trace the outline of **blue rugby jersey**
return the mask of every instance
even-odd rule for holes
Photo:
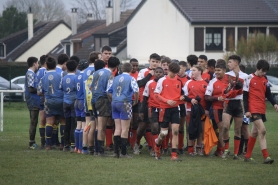
[[[138,92],[139,92],[139,88],[136,80],[131,76],[127,73],[125,72],[120,75],[115,77],[112,84],[108,87],[108,93],[111,93],[112,95],[112,102],[127,102],[131,103],[132,101],[132,97],[133,93]]]
[[[84,87],[83,89],[84,84],[83,77],[83,72],[85,71],[82,71],[77,75],[76,76],[75,84],[76,88],[76,99],[80,100],[84,100]]]
[[[75,102],[76,96],[76,85],[75,81],[76,79],[76,75],[73,73],[68,73],[67,75],[63,77],[62,82],[62,88],[64,95],[63,102],[68,103],[66,104],[71,104]]]
[[[90,66],[84,70],[83,77],[83,81],[86,81],[90,75],[92,75],[95,70],[94,66],[92,66],[94,65]]]
[[[95,72],[94,71],[93,77],[93,81],[91,87],[93,95],[92,102],[94,103],[99,99],[97,98],[103,97],[107,97],[107,92],[108,83],[112,83],[113,79],[113,76],[110,69],[106,68],[104,68],[99,70]]]
[[[62,76],[63,76],[63,72],[64,72],[60,66],[56,66],[56,69],[55,69],[57,73],[61,75]]]
[[[56,98],[61,99],[63,99],[62,83],[62,79],[61,75],[56,72],[56,70],[49,70],[51,71],[47,71],[47,72],[41,80],[38,87],[38,92],[43,93],[46,99]]]
[[[37,71],[36,76],[37,76],[36,83],[36,89],[42,77],[46,74],[47,70],[45,67],[42,67]]]
[[[37,77],[33,70],[28,69],[25,76],[25,97],[28,108],[30,111],[33,108],[39,108],[40,106],[40,99],[37,93],[30,93],[28,87],[38,88],[36,86]]]

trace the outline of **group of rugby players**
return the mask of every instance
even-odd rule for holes
[[[234,123],[234,147],[233,160],[239,160],[244,155],[244,162],[254,162],[251,154],[258,135],[265,165],[275,162],[268,155],[265,136],[266,130],[264,125],[266,108],[265,99],[266,97],[278,112],[278,106],[272,96],[265,73],[269,70],[269,63],[265,60],[259,60],[255,72],[249,75],[245,73],[239,56],[235,55],[230,56],[227,62],[221,59],[216,61],[212,59],[208,60],[205,55],[189,55],[186,61],[172,60],[168,57],[152,53],[149,58],[149,67],[142,69],[138,72],[139,62],[134,58],[120,66],[120,62],[118,58],[111,56],[112,51],[109,46],[104,46],[101,52],[91,52],[88,60],[80,60],[75,56],[69,57],[65,54],[60,54],[57,59],[46,55],[41,56],[39,61],[36,57],[29,57],[27,61],[29,68],[26,74],[25,87],[26,102],[30,113],[30,124],[29,133],[30,137],[29,148],[34,149],[38,148],[35,139],[36,129],[39,117],[39,131],[41,139],[41,148],[48,150],[58,147],[64,151],[103,156],[107,156],[105,149],[113,151],[112,157],[131,158],[126,149],[130,146],[134,154],[141,154],[141,138],[145,137],[151,156],[161,160],[161,155],[171,153],[171,161],[181,161],[180,157],[186,150],[189,156],[204,155],[204,119],[209,116],[211,120],[218,139],[217,149],[214,154],[224,159],[230,155],[229,146],[229,130],[232,123]],[[58,139],[58,127],[60,123],[60,143]],[[251,120],[252,124],[251,134],[248,126]],[[38,70],[40,61],[41,68]],[[225,72],[228,67],[229,72]]]

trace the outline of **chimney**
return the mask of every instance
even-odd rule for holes
[[[75,35],[77,32],[77,8],[72,8],[72,14],[71,23],[72,31],[72,35]]]
[[[87,21],[89,21],[93,20],[92,15],[93,14],[87,14]]]
[[[119,22],[120,20],[121,9],[120,8],[121,0],[113,0],[113,23]]]
[[[108,5],[106,8],[106,26],[110,25],[113,21],[113,7],[111,5],[111,0],[110,2],[109,0]]]
[[[31,7],[29,7],[29,11],[27,16],[28,22],[28,41],[32,39],[33,37],[33,16],[32,12]]]

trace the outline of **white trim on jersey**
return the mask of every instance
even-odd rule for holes
[[[160,94],[162,92],[163,88],[162,84],[163,82],[166,78],[165,76],[161,78],[160,78],[157,83],[156,87],[154,91],[154,93],[156,93]]]
[[[188,96],[189,92],[188,91],[188,86],[189,82],[193,81],[192,80],[188,80],[185,84],[183,88],[181,89],[184,91],[184,95],[187,96]]]
[[[213,78],[209,83],[206,89],[205,95],[212,96],[213,90],[214,90],[213,87],[214,84],[217,80],[217,78]]]
[[[140,80],[142,80],[145,76],[144,75],[147,70],[148,72],[148,68],[143,68],[145,69],[141,69],[138,74],[137,81]]]
[[[151,83],[155,80],[152,80],[148,81],[145,87],[143,92],[143,96],[149,97],[150,93],[149,92],[149,87],[150,83]]]

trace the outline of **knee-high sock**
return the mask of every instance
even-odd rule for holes
[[[71,117],[71,122],[70,135],[70,139],[71,147],[75,147],[75,135],[76,121],[74,117]]]
[[[41,141],[41,145],[44,146],[46,141],[45,140],[45,126],[41,126],[40,124],[39,129],[40,137]]]
[[[83,130],[82,128],[79,132],[79,140],[78,149],[81,150],[82,150],[83,138]]]
[[[256,142],[256,138],[254,138],[250,136],[249,139],[248,143],[247,150],[245,157],[248,158],[250,158],[254,147]]]
[[[163,139],[162,144],[162,149],[167,149],[168,147],[168,139],[167,141],[168,133],[167,136]]]
[[[61,143],[64,147],[65,146],[64,133],[65,129],[65,125],[64,124],[60,124],[60,129]]]
[[[137,138],[137,130],[135,129],[131,129],[132,136],[131,139],[131,146],[133,149]]]
[[[244,142],[244,135],[241,135],[240,143],[239,148],[239,154],[243,152]]]
[[[51,139],[52,145],[57,145],[58,143],[58,127],[57,129],[58,126],[54,124],[53,127],[52,134],[52,138]]]
[[[153,134],[150,136],[152,136],[151,140],[152,144],[152,149],[154,152],[154,148],[156,144],[155,141],[158,137],[158,134]]]
[[[95,152],[98,153],[99,152],[98,149],[98,139],[97,141],[98,130],[95,130],[94,137],[94,142]]]
[[[151,137],[152,139],[151,134],[151,130],[150,129],[146,129],[146,135],[145,133],[147,143],[148,143],[149,148],[152,147]]]
[[[234,136],[234,154],[237,155],[239,150],[240,140],[240,138],[236,136]]]
[[[75,143],[75,145],[76,149],[79,149],[79,137],[80,129],[76,129],[74,133]]]
[[[118,155],[119,155],[119,150],[121,142],[121,137],[119,136],[114,136],[114,153]]]
[[[178,150],[182,150],[182,148],[184,144],[184,133],[179,133],[178,136]]]
[[[52,142],[51,144],[51,141],[53,130],[53,126],[51,125],[46,124],[46,144],[47,146],[51,146]]]
[[[110,147],[108,146],[113,145],[113,139],[112,141],[113,136],[113,132],[114,132],[113,126],[107,126],[106,129],[106,133],[105,131],[106,137],[106,147]]]
[[[121,153],[122,155],[126,155],[127,153],[127,143],[128,139],[126,138],[121,138]]]

